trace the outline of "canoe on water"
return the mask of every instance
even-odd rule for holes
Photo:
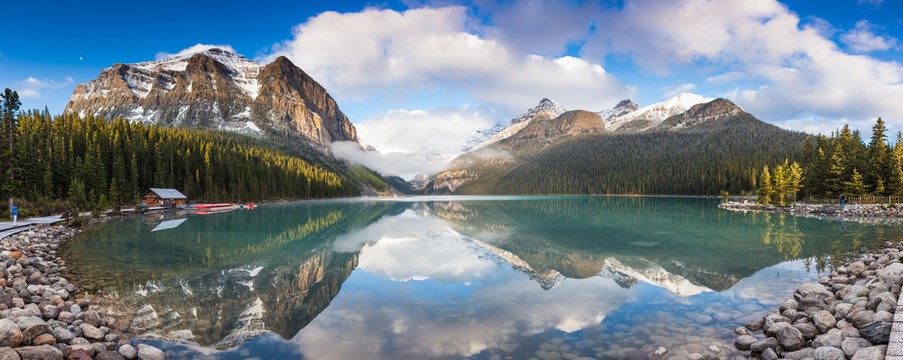
[[[217,204],[201,204],[195,205],[187,210],[193,211],[197,214],[201,215],[219,213],[231,211],[241,208],[242,209],[252,209],[256,206],[253,203],[249,204],[220,203],[219,203]]]

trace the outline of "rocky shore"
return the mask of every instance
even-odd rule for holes
[[[885,358],[897,308],[897,303],[903,281],[903,245],[887,243],[886,248],[865,255],[858,260],[839,267],[829,274],[820,278],[818,283],[809,283],[801,285],[791,299],[786,300],[780,307],[764,317],[736,329],[736,349],[747,351],[750,357],[766,360],[779,359],[848,359],[860,360]]]
[[[64,261],[57,254],[57,249],[80,230],[62,225],[39,225],[31,230],[0,240],[0,335],[0,360],[21,359],[131,359],[156,360],[168,358],[161,350],[147,345],[132,346],[129,340],[121,337],[117,321],[108,316],[73,284],[65,279],[69,272]]]
[[[801,204],[797,203],[788,207],[783,207],[771,205],[762,205],[752,201],[729,201],[719,204],[719,208],[735,211],[755,211],[779,213],[784,213],[798,216],[869,223],[896,223],[903,222],[903,206],[875,205],[848,205],[844,206],[834,205],[821,205]]]

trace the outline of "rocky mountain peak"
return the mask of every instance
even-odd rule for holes
[[[607,121],[613,118],[619,117],[635,111],[640,107],[630,99],[626,99],[619,102],[615,107],[598,112],[598,114],[603,120]]]
[[[660,126],[660,128],[667,129],[678,129],[690,127],[740,114],[746,111],[725,98],[719,98],[711,101],[695,105],[685,112],[668,118]]]
[[[317,144],[327,144],[333,141],[357,141],[356,130],[325,89],[283,55],[267,65],[246,58],[227,47],[197,45],[189,50],[168,56],[164,59],[130,64],[116,64],[102,71],[96,80],[76,86],[65,111],[88,115],[102,116],[108,119],[117,117],[164,126],[178,126],[244,131],[261,134],[268,129],[300,135]]]
[[[553,100],[547,98],[543,98],[538,105],[530,109],[525,113],[515,118],[511,122],[512,125],[539,117],[546,119],[546,120],[554,118],[566,112],[568,110]]]

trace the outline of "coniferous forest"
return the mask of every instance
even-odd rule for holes
[[[728,119],[678,131],[661,131],[632,134],[590,134],[552,145],[535,154],[526,156],[522,160],[501,165],[502,169],[490,169],[473,181],[458,188],[457,193],[472,194],[648,194],[693,195],[745,194],[755,190],[762,166],[800,157],[803,150],[805,134],[782,129],[760,121],[747,113]]]
[[[294,156],[256,144],[254,139],[243,135],[216,131],[150,126],[118,118],[111,121],[91,116],[79,117],[76,113],[53,117],[46,111],[19,112],[16,92],[3,93],[2,122],[3,137],[0,141],[2,172],[0,183],[4,204],[0,208],[7,210],[6,200],[10,197],[26,201],[65,200],[73,207],[84,209],[136,203],[142,191],[150,187],[177,188],[191,199],[211,202],[336,197],[358,195],[361,186],[343,176]]]
[[[903,133],[898,132],[893,146],[888,143],[887,129],[882,119],[878,118],[872,129],[872,135],[866,144],[859,131],[850,129],[849,124],[829,135],[811,136],[806,139],[801,156],[802,170],[798,198],[819,199],[833,199],[841,195],[852,196],[872,195],[879,196],[903,196]],[[774,197],[780,196],[783,189],[781,185],[781,175],[763,171],[760,176],[759,202],[785,205]]]

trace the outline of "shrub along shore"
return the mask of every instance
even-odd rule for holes
[[[120,330],[124,325],[109,317],[74,285],[65,278],[69,273],[64,260],[58,256],[58,248],[81,230],[63,225],[39,225],[31,230],[0,240],[0,359],[137,359],[167,359],[166,355],[159,349],[145,345],[132,346],[130,340],[122,338]],[[105,216],[90,221],[95,222],[103,221],[109,218]]]

